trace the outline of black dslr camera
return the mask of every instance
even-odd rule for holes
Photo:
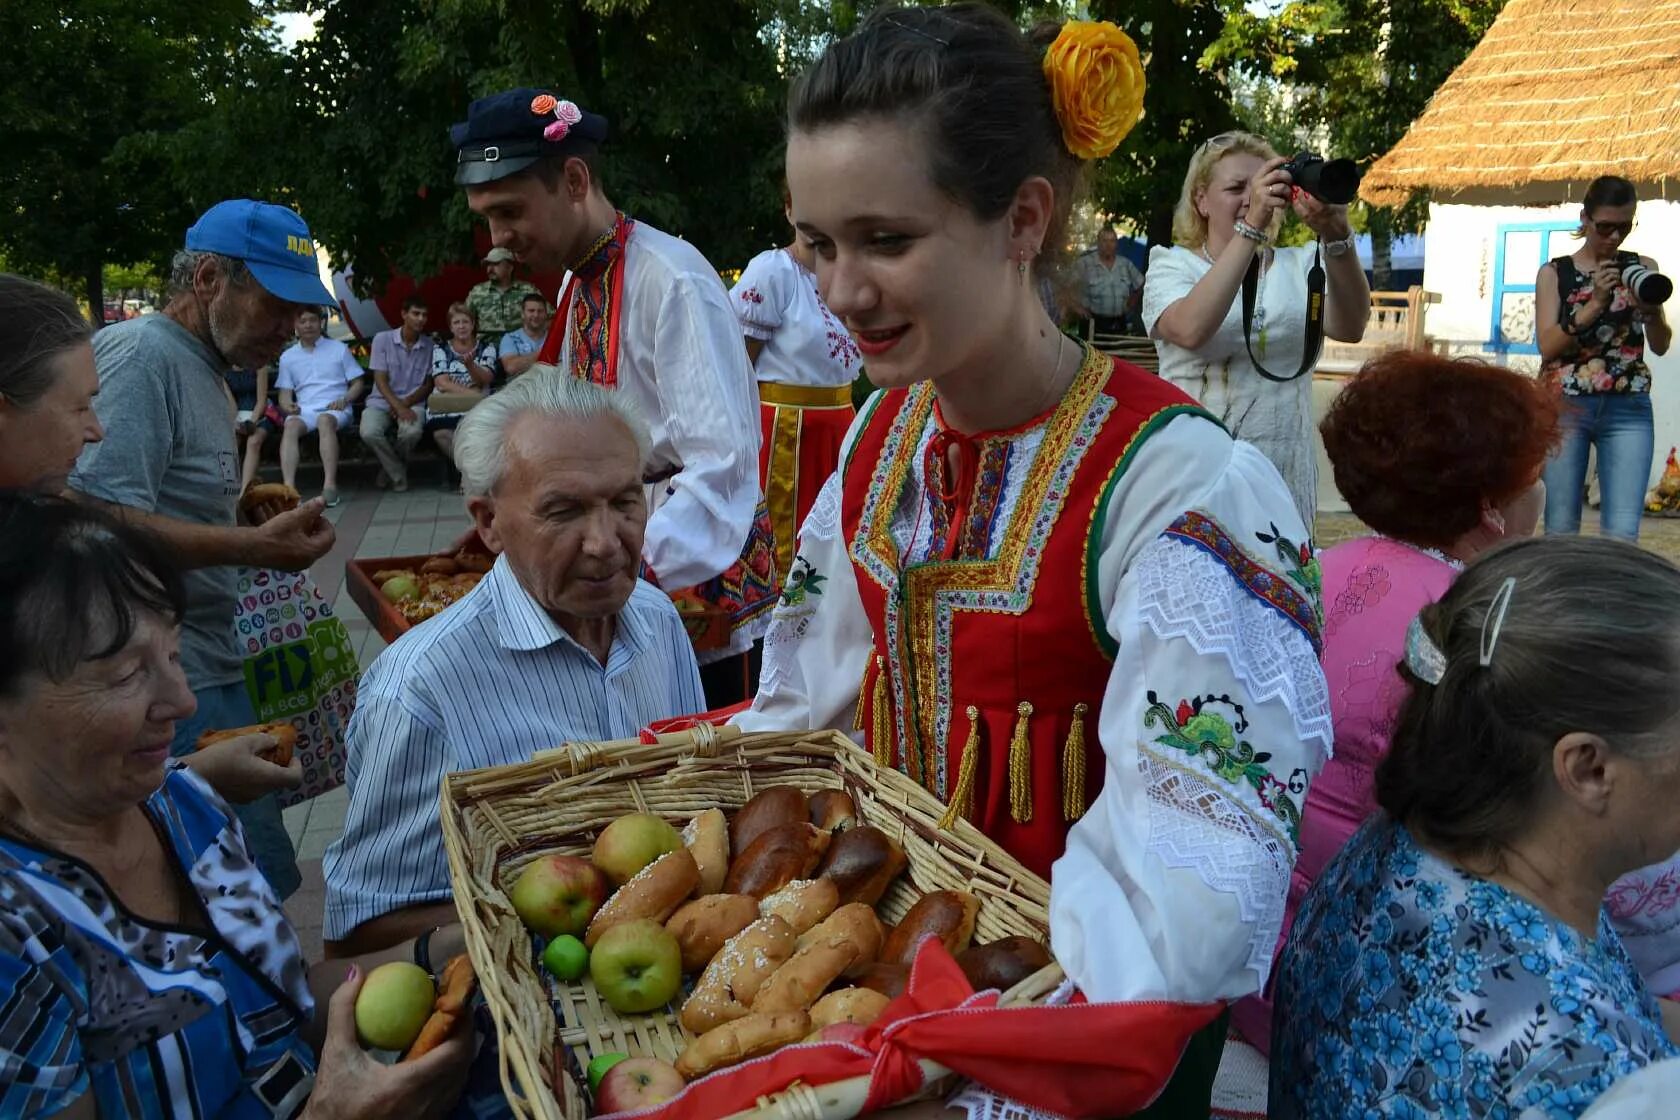
[[[1361,175],[1354,161],[1344,159],[1326,160],[1316,153],[1299,152],[1280,168],[1289,173],[1294,184],[1321,201],[1329,204],[1346,205],[1355,199]]]

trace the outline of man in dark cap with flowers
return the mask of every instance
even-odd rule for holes
[[[479,99],[450,133],[457,150],[456,182],[466,189],[469,206],[488,221],[493,243],[536,271],[569,271],[539,362],[558,365],[565,373],[630,394],[653,430],[643,574],[668,589],[688,588],[732,617],[732,641],[702,657],[708,703],[728,703],[751,694],[731,654],[745,653],[762,634],[778,592],[768,516],[762,504],[757,473],[760,430],[753,374],[725,288],[717,273],[693,245],[631,218],[615,208],[603,192],[597,156],[607,134],[607,120],[546,89],[522,88]]]

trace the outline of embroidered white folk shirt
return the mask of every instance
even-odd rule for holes
[[[1282,788],[1297,807],[1332,747],[1328,694],[1312,638],[1265,598],[1266,580],[1282,580],[1317,605],[1316,561],[1301,562],[1306,533],[1279,473],[1261,453],[1199,416],[1174,418],[1143,442],[1104,510],[1095,562],[1101,614],[1118,649],[1097,724],[1106,763],[1104,789],[1069,835],[1066,851],[1052,868],[1050,919],[1053,952],[1090,1000],[1228,1001],[1260,989],[1270,968],[1299,839],[1265,800]],[[796,566],[767,636],[760,693],[735,723],[747,730],[836,728],[851,733],[860,684],[873,644],[841,526],[839,475],[830,477],[802,529]],[[1029,472],[1050,467],[1037,462],[1043,424],[1016,433],[990,547],[996,555]],[[926,555],[929,499],[918,455],[892,530],[905,558]],[[1080,580],[1077,571],[1040,576]]]
[[[652,454],[646,469],[651,477],[674,471],[669,480],[649,485],[649,516],[642,554],[663,587],[676,589],[704,583],[740,559],[759,499],[757,460],[761,438],[755,379],[728,294],[716,272],[695,247],[638,220],[625,248],[623,306],[619,314],[618,390],[630,397],[652,430]],[[571,369],[571,331],[566,331],[557,365]],[[564,320],[570,313],[569,301],[558,312]]]
[[[818,387],[850,386],[861,370],[861,356],[849,333],[820,298],[814,274],[803,268],[784,247],[758,254],[751,260],[730,294],[744,334],[765,343],[754,365],[759,382]]]

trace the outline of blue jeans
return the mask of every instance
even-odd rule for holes
[[[269,794],[255,801],[233,807],[243,827],[247,845],[256,863],[282,901],[298,890],[301,880],[292,843],[285,829],[277,795]],[[178,724],[170,753],[177,757],[192,753],[199,735],[208,730],[220,730],[256,724],[257,718],[244,682],[193,691],[199,705],[192,717]]]
[[[1596,445],[1601,499],[1601,534],[1637,541],[1654,450],[1652,407],[1648,392],[1564,397],[1561,419],[1562,441],[1543,471],[1546,493],[1544,528],[1547,534],[1576,534],[1580,526],[1589,449]]]

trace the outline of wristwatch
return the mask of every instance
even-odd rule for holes
[[[1326,257],[1335,258],[1346,254],[1355,248],[1355,237],[1351,232],[1347,237],[1335,241],[1321,242],[1321,248]]]

